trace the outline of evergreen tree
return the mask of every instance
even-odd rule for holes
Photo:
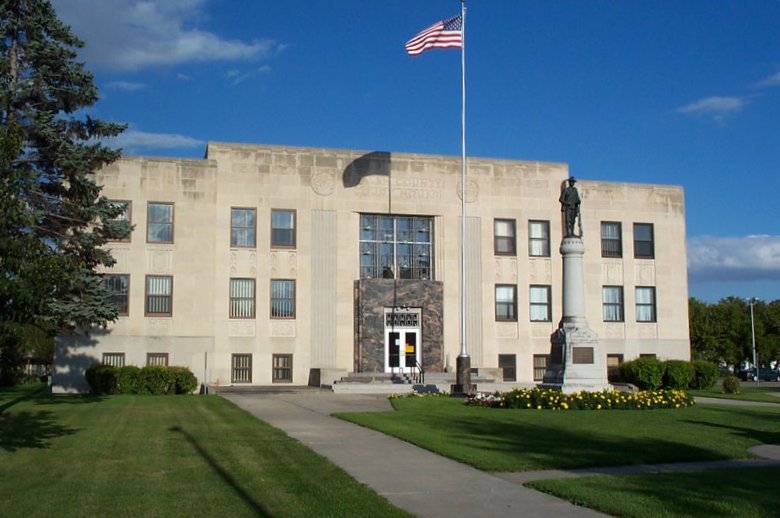
[[[101,195],[91,173],[119,158],[120,153],[100,143],[100,139],[119,135],[125,126],[92,119],[80,111],[96,103],[98,95],[92,76],[76,58],[76,50],[83,45],[57,17],[54,9],[47,0],[0,0],[0,360],[13,358],[17,353],[19,328],[26,324],[38,324],[50,329],[86,330],[93,325],[105,325],[116,318],[116,310],[108,301],[108,294],[96,269],[113,265],[111,254],[101,246],[109,240],[125,237],[131,228],[114,220],[123,211]]]

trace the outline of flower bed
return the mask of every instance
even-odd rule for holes
[[[685,408],[694,405],[694,399],[685,392],[680,390],[667,390],[643,391],[634,394],[616,391],[564,393],[550,389],[540,389],[517,389],[507,392],[490,395],[478,394],[466,399],[465,405],[499,408],[522,409],[583,410],[608,410],[612,409],[633,410],[642,410],[664,408]]]

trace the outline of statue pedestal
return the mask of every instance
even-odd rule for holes
[[[606,359],[599,346],[597,334],[589,328],[585,316],[584,275],[583,261],[584,244],[580,236],[568,236],[562,240],[560,251],[563,257],[563,316],[558,328],[551,336],[551,354],[543,385],[569,393],[583,391],[599,391],[612,389],[607,380]]]

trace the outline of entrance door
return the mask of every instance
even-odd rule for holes
[[[421,359],[420,328],[420,309],[400,309],[386,308],[385,313],[385,372],[408,373],[413,371]]]

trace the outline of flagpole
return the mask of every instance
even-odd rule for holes
[[[461,63],[462,75],[461,79],[462,87],[462,101],[461,120],[462,124],[461,141],[462,154],[461,159],[461,261],[461,345],[460,356],[468,356],[466,345],[466,326],[465,319],[466,315],[465,306],[466,297],[465,296],[466,279],[465,266],[465,250],[466,228],[465,218],[466,212],[466,115],[465,49],[466,43],[466,13],[465,0],[461,0],[462,8],[461,16],[462,25]]]
[[[470,358],[467,351],[466,344],[466,242],[466,198],[467,194],[466,177],[466,92],[465,69],[466,25],[466,9],[465,0],[461,0],[461,23],[462,38],[461,47],[461,65],[462,75],[461,79],[462,93],[462,101],[461,120],[462,124],[461,141],[462,146],[461,167],[461,223],[460,256],[461,276],[460,280],[461,310],[461,328],[460,332],[461,348],[456,364],[456,392],[465,393],[471,392],[471,373]]]

